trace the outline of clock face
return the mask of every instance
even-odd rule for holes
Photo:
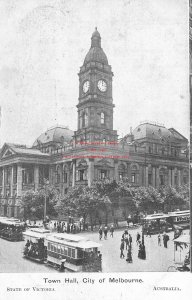
[[[99,80],[98,83],[98,88],[101,92],[105,92],[107,89],[107,83],[103,80]]]
[[[88,80],[84,82],[83,87],[83,92],[86,93],[88,92],[90,86],[90,82]]]

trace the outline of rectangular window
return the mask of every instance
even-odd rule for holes
[[[164,176],[162,175],[158,176],[160,177],[160,185],[164,185]]]
[[[136,182],[136,176],[137,175],[133,174],[131,176],[131,182],[134,183]]]
[[[72,258],[75,258],[75,249],[72,249]]]
[[[48,250],[50,250],[51,249],[50,242],[48,242]]]
[[[67,256],[68,256],[68,248],[66,246],[64,249],[64,255]]]
[[[64,246],[61,245],[61,254],[64,254]]]
[[[64,172],[64,183],[67,183],[67,174],[68,173]]]
[[[119,175],[119,180],[122,180],[123,178],[123,173],[120,172]]]
[[[61,253],[61,246],[59,245],[57,245],[57,252],[60,253]]]
[[[100,179],[105,179],[107,176],[107,170],[101,170],[100,173]]]
[[[54,247],[52,243],[51,246],[51,251],[54,252]]]
[[[68,248],[68,256],[71,257],[72,255],[72,249],[70,248]]]
[[[151,185],[152,185],[152,174],[148,174],[148,184]]]
[[[79,170],[78,173],[78,178],[80,181],[87,180],[86,171],[87,170]]]
[[[175,176],[175,185],[178,185],[178,176]]]
[[[187,184],[187,177],[184,176],[183,179],[183,183],[186,184]]]

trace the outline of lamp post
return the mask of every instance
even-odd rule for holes
[[[46,222],[47,208],[47,198],[46,191],[47,193],[47,188],[46,188],[49,183],[49,182],[50,181],[46,180],[45,179],[44,184],[45,195],[44,200],[44,222]]]

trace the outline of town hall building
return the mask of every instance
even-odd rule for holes
[[[144,122],[140,124],[121,139],[118,138],[118,133],[113,127],[113,117],[114,105],[112,96],[113,82],[113,71],[101,46],[101,36],[96,28],[91,38],[91,46],[79,71],[79,96],[77,105],[78,121],[78,126],[75,132],[63,126],[58,126],[49,129],[38,137],[34,142],[31,148],[22,145],[6,143],[2,147],[0,155],[0,216],[19,217],[20,213],[19,200],[24,192],[31,189],[36,190],[44,187],[45,179],[59,190],[61,194],[66,194],[69,188],[78,185],[91,185],[94,180],[109,178],[118,181],[126,176],[133,186],[150,186],[157,187],[165,185],[177,186],[187,184],[189,179],[188,168],[189,163],[188,154],[188,140],[173,128],[167,128],[163,125],[150,122]]]

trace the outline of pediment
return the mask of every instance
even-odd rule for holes
[[[98,164],[96,165],[103,166],[111,167],[111,163],[106,159],[105,158],[100,160],[96,163]]]
[[[6,158],[10,157],[15,154],[15,150],[14,152],[13,150],[9,145],[5,144],[2,149],[1,152],[1,158]]]

